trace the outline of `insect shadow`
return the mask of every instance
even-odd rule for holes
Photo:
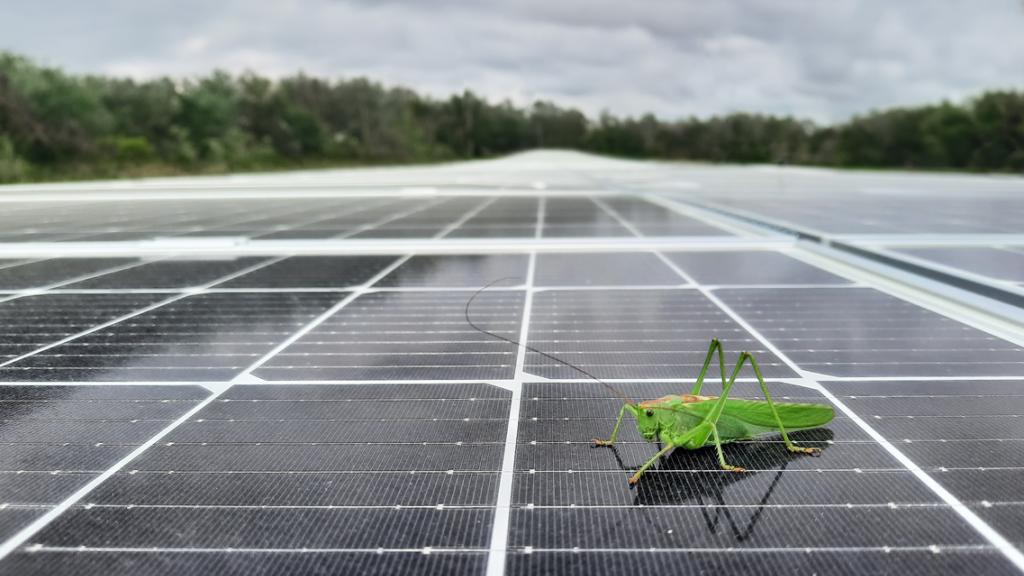
[[[729,446],[733,457],[747,467],[747,474],[736,474],[717,470],[710,448],[695,451],[676,450],[662,459],[658,468],[649,471],[636,486],[633,504],[638,506],[699,505],[709,534],[718,534],[726,523],[735,541],[742,542],[751,537],[773,494],[782,482],[785,470],[793,460],[803,460],[802,455],[779,449],[774,442],[736,442]],[[762,496],[753,504],[753,495],[743,493],[740,488],[733,488],[740,496],[740,502],[729,498],[730,487],[737,483],[753,484],[750,479],[761,474],[771,474],[772,478]],[[803,445],[820,447],[823,451],[827,450],[834,435],[828,427],[792,433],[795,440],[799,438]],[[656,514],[645,517],[652,528],[662,530],[669,526],[657,526]],[[624,471],[632,470],[622,462],[617,450],[612,450],[618,464]],[[754,511],[745,520],[746,510]],[[687,473],[665,473],[679,470]]]

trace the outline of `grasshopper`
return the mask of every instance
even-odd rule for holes
[[[778,430],[789,452],[819,455],[821,449],[797,446],[789,438],[787,430],[793,431],[822,427],[834,418],[834,410],[830,406],[807,403],[774,402],[754,357],[748,352],[741,353],[731,374],[727,379],[723,345],[715,337],[711,343],[701,371],[690,394],[670,395],[654,400],[633,402],[606,383],[602,382],[625,400],[609,440],[592,439],[595,446],[612,446],[616,441],[623,418],[627,411],[633,415],[640,433],[646,441],[665,445],[629,478],[629,485],[635,485],[646,470],[675,447],[692,450],[714,445],[722,470],[745,473],[744,468],[727,464],[721,444],[751,438]],[[764,401],[727,398],[743,366],[749,362],[765,397]],[[723,390],[720,397],[701,395],[705,377],[717,351]]]
[[[745,468],[730,465],[725,460],[721,444],[752,438],[778,430],[789,452],[820,455],[821,449],[797,446],[790,440],[787,432],[822,427],[834,418],[834,411],[830,406],[808,403],[773,402],[755,358],[748,352],[741,353],[731,374],[727,379],[723,345],[716,337],[712,339],[702,368],[694,386],[689,394],[665,396],[655,400],[635,402],[614,387],[587,371],[555,356],[479,326],[470,318],[470,308],[475,299],[490,287],[500,282],[518,278],[500,278],[477,290],[466,303],[464,311],[466,323],[479,332],[536,353],[575,370],[601,384],[621,398],[624,402],[609,440],[592,439],[595,446],[614,446],[625,412],[631,413],[636,421],[638,430],[646,441],[665,445],[629,478],[629,485],[635,485],[646,470],[675,447],[693,450],[714,444],[722,470],[745,473]],[[765,401],[729,399],[729,393],[743,366],[749,361],[765,397]],[[723,390],[720,397],[701,395],[704,380],[717,352]]]

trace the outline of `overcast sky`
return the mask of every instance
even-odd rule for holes
[[[874,108],[961,98],[989,88],[1024,88],[1024,2],[1020,0],[185,0],[0,0],[0,46],[70,70],[142,77],[202,74],[216,68],[280,76],[298,71],[335,77],[364,76],[442,96],[468,87],[493,99],[509,98],[518,103],[544,98],[579,107],[592,114],[604,109],[623,115],[650,111],[669,118],[740,110],[791,114],[829,121]]]

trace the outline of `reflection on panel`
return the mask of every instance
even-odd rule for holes
[[[446,292],[376,292],[361,296],[275,356],[254,374],[268,380],[395,380],[428,379],[449,380],[508,379],[514,374],[517,349],[515,345],[480,332],[466,322],[467,305],[474,291]],[[514,340],[519,338],[524,294],[518,290],[493,290],[481,294],[472,302],[471,320],[483,329]]]
[[[729,366],[744,349],[755,355],[765,375],[792,375],[792,371],[755,341],[747,332],[697,290],[676,290],[556,290],[539,292],[535,295],[530,324],[529,344],[533,347],[583,369],[585,373],[532,351],[527,353],[525,371],[548,378],[588,378],[587,373],[600,378],[695,378],[702,366],[711,338],[717,337],[725,343]]]
[[[228,381],[342,298],[343,294],[321,293],[216,293],[190,296],[28,357],[0,369],[0,378],[11,380],[73,381],[78,380],[123,381]]]

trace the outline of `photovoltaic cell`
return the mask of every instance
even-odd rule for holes
[[[677,285],[687,283],[653,253],[605,253],[601,254],[585,253],[575,254],[541,254],[537,256],[535,285],[540,286],[578,286]]]
[[[269,265],[219,285],[220,288],[345,288],[359,285],[369,280],[398,258],[392,256],[294,256]]]
[[[942,248],[927,248],[899,249],[900,252],[956,268],[998,279],[1014,281],[1024,281],[1024,253],[990,247],[946,247]]]
[[[878,431],[980,516],[1014,542],[1024,542],[1024,506],[1020,502],[1018,488],[1024,480],[1024,461],[1017,446],[1024,441],[1024,426],[1020,422],[1024,413],[1023,381],[880,381],[876,382],[826,383],[826,387],[859,415],[870,420]]]
[[[514,238],[535,237],[538,216],[539,200],[534,198],[499,198],[444,237],[449,238],[496,237]]]
[[[484,226],[474,225],[465,225],[461,226],[447,234],[444,238],[530,238],[534,237],[536,228],[535,225],[503,225],[497,224]]]
[[[506,285],[521,284],[525,281],[529,256],[522,254],[512,255],[455,255],[433,256],[414,256],[376,283],[374,287],[454,287],[481,288],[503,278],[508,278]]]
[[[52,508],[190,409],[206,396],[206,391],[192,387],[147,387],[129,386],[109,387],[48,386],[44,387],[0,387],[0,491],[3,495],[3,505],[0,509],[0,537],[7,538]]]
[[[529,340],[532,347],[577,366],[599,378],[695,378],[702,366],[712,337],[717,337],[725,342],[728,362],[733,362],[741,351],[746,350],[755,355],[764,374],[771,376],[789,376],[792,372],[716,306],[696,290],[556,290],[539,292],[535,295],[531,317]],[[527,353],[525,371],[547,378],[589,378],[586,374],[531,351]]]
[[[432,238],[443,231],[443,226],[439,224],[429,225],[419,226],[391,226],[376,228],[360,232],[354,235],[353,238],[364,239],[425,239]]]
[[[1024,370],[1024,350],[959,322],[869,288],[828,289],[818,288],[788,288],[784,289],[718,290],[717,294],[800,366],[813,372],[837,376],[987,376],[1015,375]]]
[[[30,261],[25,259],[0,259],[0,269],[7,268],[25,263]]]
[[[75,507],[34,539],[44,550],[79,547],[158,548],[203,548],[214,551],[247,550],[282,570],[300,570],[310,558],[288,552],[305,548],[322,558],[318,565],[359,566],[367,564],[366,550],[378,550],[373,570],[386,566],[420,571],[445,566],[476,566],[488,544],[504,440],[479,438],[472,424],[479,420],[503,431],[508,416],[510,393],[490,386],[418,385],[411,399],[405,397],[409,387],[372,386],[236,386],[203,410],[92,495],[90,507]],[[449,432],[412,443],[381,423],[379,406],[386,405],[396,421],[432,424],[437,420],[422,413],[423,402],[463,402],[466,406],[458,418],[444,419]],[[282,434],[289,423],[324,427],[326,436],[334,424],[376,422],[379,434],[372,438],[310,441],[305,435]],[[260,422],[271,436],[228,439],[208,426],[211,422],[229,425]],[[138,561],[160,570],[175,552],[150,552]],[[124,569],[136,565],[130,552],[102,561],[106,567]],[[451,559],[437,564],[428,553],[411,560],[405,551],[430,547]],[[299,402],[324,410],[317,419],[289,408]],[[32,565],[36,560],[22,555],[14,561]],[[39,552],[59,563],[59,552]],[[217,552],[200,564],[216,565]]]
[[[142,289],[185,288],[202,285],[260,263],[266,258],[237,258],[194,260],[170,260],[155,262],[66,285],[66,289]]]
[[[666,257],[676,264],[696,281],[703,284],[716,285],[785,284],[849,284],[847,280],[780,253],[768,251],[719,251],[717,252],[682,252],[666,253]]]
[[[190,296],[0,368],[0,378],[10,380],[74,381],[79,380],[122,381],[220,381],[229,380],[304,325],[342,298],[343,294],[320,293],[216,293]]]
[[[374,551],[342,553],[331,552],[287,551],[271,554],[264,554],[257,551],[178,551],[162,554],[142,551],[94,552],[80,553],[64,549],[15,553],[8,561],[8,566],[17,573],[85,573],[108,574],[123,571],[138,571],[153,575],[163,574],[170,575],[186,570],[202,573],[278,574],[287,573],[359,574],[383,576],[393,574],[429,575],[434,574],[474,574],[483,572],[488,557],[483,551],[452,553],[439,550],[428,555],[420,551],[403,551],[382,555]]]
[[[627,199],[609,199],[604,202],[617,214],[627,221],[644,236],[713,236],[730,235],[732,234],[720,228],[680,214],[643,200],[631,198]]]
[[[135,259],[125,258],[56,258],[47,260],[30,262],[10,267],[0,268],[0,289],[18,290],[43,287],[112,269],[132,263]]]
[[[966,572],[982,574],[1010,574],[1015,569],[999,552],[984,548],[969,548],[957,553],[936,554],[930,549],[905,548],[895,551],[864,549],[809,552],[802,548],[775,550],[765,554],[755,555],[742,550],[728,551],[698,551],[664,550],[656,548],[652,551],[605,551],[599,554],[580,554],[573,550],[545,551],[514,554],[509,560],[507,574],[530,574],[534,573],[580,575],[623,574],[634,570],[649,573],[671,572],[685,567],[699,573],[818,574],[824,573],[851,574],[884,573],[891,570],[901,574],[960,574]]]
[[[473,291],[446,292],[379,292],[362,295],[274,357],[267,364],[255,371],[255,375],[268,380],[394,380],[427,379],[450,380],[507,379],[513,376],[517,350],[516,346],[475,330],[466,320],[467,306]],[[503,290],[480,293],[469,312],[473,321],[484,329],[514,340],[519,337],[524,296],[520,290]]]
[[[5,362],[122,316],[167,298],[168,294],[46,294],[24,297],[0,302],[0,360]]]
[[[542,237],[604,236],[608,237],[623,236],[632,236],[632,233],[612,216],[591,200],[586,198],[551,198],[546,203],[546,209],[542,232]]]
[[[435,199],[425,202],[421,209],[400,217],[388,220],[371,228],[353,234],[351,238],[429,238],[442,234],[447,226],[456,222],[484,201],[480,198],[450,198],[448,199]]]

